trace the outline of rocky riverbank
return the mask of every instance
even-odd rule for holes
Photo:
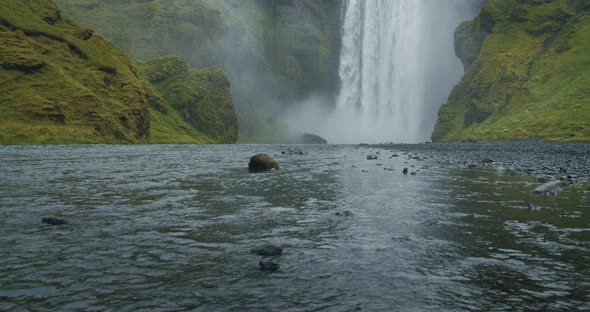
[[[475,169],[491,169],[513,175],[528,175],[536,177],[538,182],[543,183],[553,180],[561,180],[568,183],[575,184],[589,183],[590,179],[590,143],[555,143],[531,141],[511,141],[509,142],[460,143],[426,144],[386,144],[370,146],[388,149],[394,152],[400,152],[410,159],[431,159],[447,163],[452,163]]]

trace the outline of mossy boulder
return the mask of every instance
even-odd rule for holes
[[[260,172],[272,170],[279,170],[279,166],[273,158],[266,154],[258,154],[252,157],[251,157],[248,165],[250,172]]]

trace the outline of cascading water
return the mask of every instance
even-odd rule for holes
[[[463,72],[462,65],[454,53],[453,34],[459,23],[472,17],[476,12],[477,4],[472,0],[343,0],[342,46],[340,70],[341,92],[338,97],[336,110],[323,117],[322,122],[314,122],[313,130],[327,137],[329,141],[341,143],[370,142],[422,142],[429,139],[435,123],[438,109],[445,102],[452,88],[459,80]]]

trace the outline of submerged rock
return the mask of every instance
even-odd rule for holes
[[[55,225],[53,226],[60,225],[64,225],[69,223],[65,220],[51,217],[49,218],[42,218],[42,223],[50,225]]]
[[[274,169],[278,170],[280,168],[279,167],[275,160],[268,155],[266,154],[259,154],[250,158],[250,161],[248,165],[249,169],[251,172],[255,172],[268,171]]]
[[[340,212],[336,212],[335,215],[339,217],[348,217],[352,216],[352,212],[351,212],[347,210],[346,211]]]
[[[277,256],[282,254],[283,250],[283,249],[274,245],[270,244],[266,244],[264,245],[258,246],[250,250],[252,254],[256,254],[262,256]]]
[[[279,264],[271,260],[264,260],[259,262],[260,269],[261,271],[272,272],[276,272],[280,268]]]

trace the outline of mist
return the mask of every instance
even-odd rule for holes
[[[284,113],[280,118],[292,131],[309,132],[323,136],[331,143],[377,143],[381,142],[412,143],[429,141],[436,121],[438,109],[445,103],[450,92],[464,74],[463,67],[454,50],[454,32],[459,23],[473,18],[481,8],[483,1],[461,0],[440,1],[436,0],[349,0],[343,2],[342,43],[339,74],[341,86],[340,91],[336,96],[334,105],[327,105],[325,96],[312,96]]]

